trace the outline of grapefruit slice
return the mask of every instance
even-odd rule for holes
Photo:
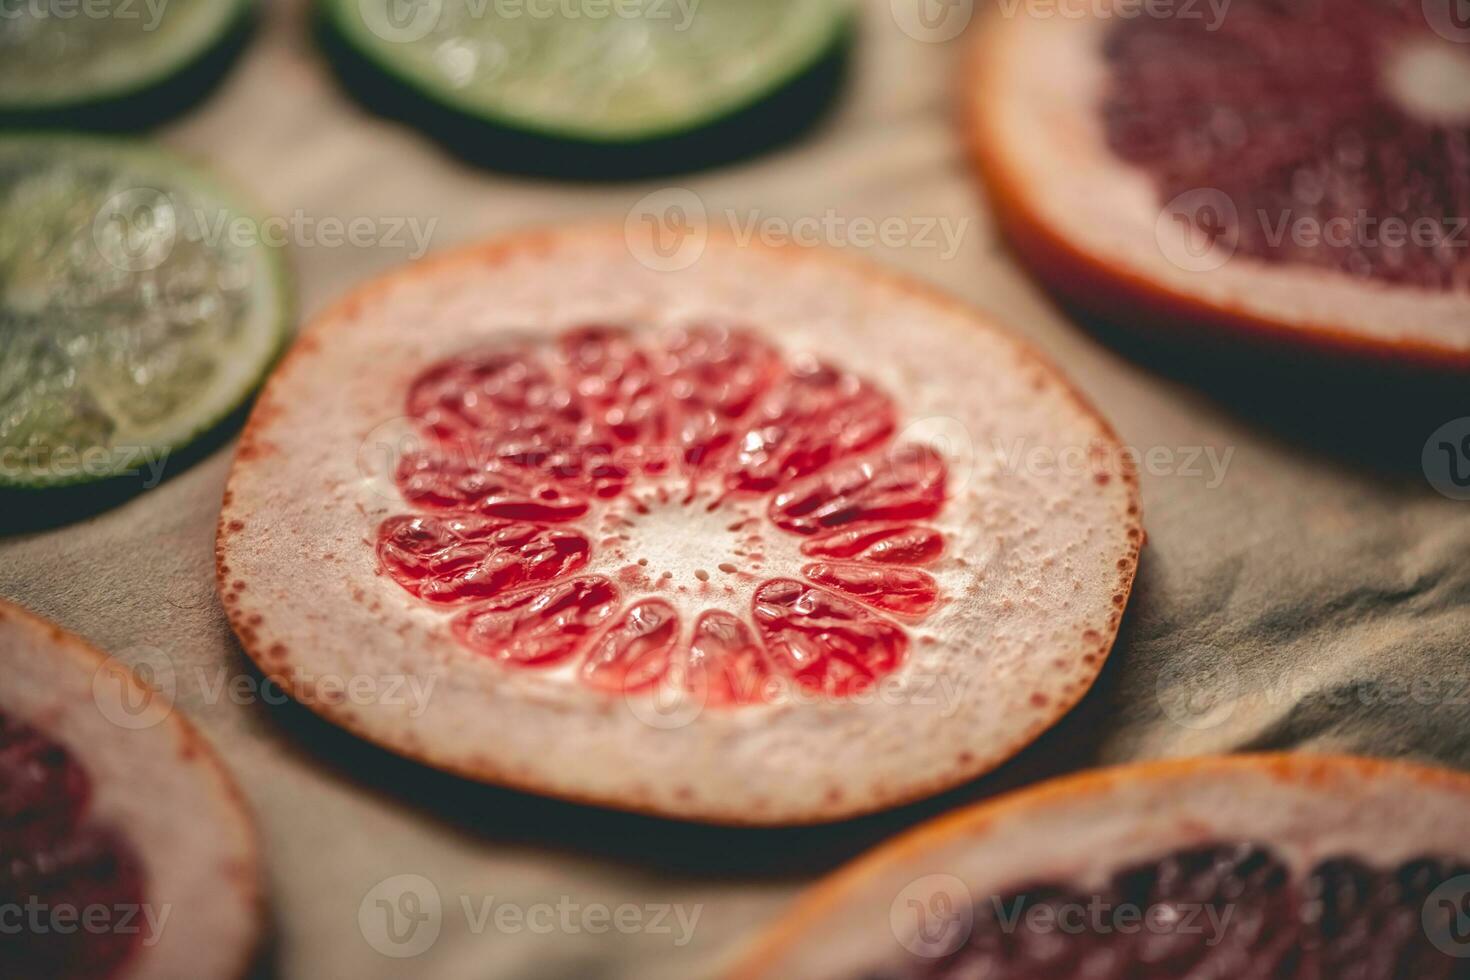
[[[1461,978],[1470,974],[1470,839],[1463,833],[1470,778],[1461,773],[1366,759],[1301,754],[1185,760],[1123,767],[1064,778],[942,817],[882,847],[814,888],[732,976],[741,980],[798,977],[814,980],[1085,978]]]
[[[819,252],[742,247],[712,238],[702,259],[678,274],[656,272],[635,261],[621,230],[575,229],[517,235],[419,264],[362,288],[321,316],[271,380],[245,432],[227,490],[218,539],[218,584],[232,624],[252,658],[314,709],[362,736],[446,770],[557,796],[705,821],[767,824],[835,819],[932,793],[997,766],[1060,716],[1085,692],[1109,651],[1131,583],[1141,540],[1135,475],[1109,429],[1049,365],[971,311],[914,283]],[[358,684],[357,697],[322,697],[318,681]],[[426,696],[401,696],[410,677]]]
[[[1224,16],[1138,16],[1133,4],[1064,1],[991,18],[979,36],[964,96],[964,124],[1001,222],[1020,255],[1037,277],[1075,306],[1111,321],[1176,338],[1262,340],[1297,349],[1353,355],[1352,359],[1464,370],[1470,366],[1470,191],[1465,150],[1470,131],[1470,48],[1459,42],[1445,2],[1443,24],[1433,16],[1435,4],[1393,4],[1368,0],[1331,4],[1232,3]]]
[[[10,604],[0,604],[0,818],[0,907],[7,913],[0,939],[0,957],[6,977],[18,980],[167,980],[184,977],[218,980],[243,976],[263,925],[255,832],[237,790],[212,751],[170,704],[121,665],[56,627]]]

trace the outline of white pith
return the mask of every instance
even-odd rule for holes
[[[1470,289],[1444,291],[1361,279],[1330,269],[1268,262],[1241,253],[1205,259],[1203,267],[1187,268],[1167,256],[1191,255],[1187,228],[1168,219],[1151,175],[1120,160],[1107,145],[1100,108],[1111,82],[1103,56],[1103,38],[1120,20],[1094,5],[1075,4],[1066,15],[1035,13],[1023,7],[1012,16],[991,16],[982,28],[974,86],[965,94],[976,135],[997,171],[996,177],[1017,195],[1016,205],[1054,235],[1122,278],[1140,280],[1165,292],[1232,312],[1313,332],[1341,332],[1373,341],[1422,344],[1470,352]]]
[[[355,731],[437,765],[550,793],[704,819],[770,823],[830,818],[928,792],[990,768],[1031,739],[1086,688],[1107,649],[1137,548],[1131,485],[1120,477],[1100,486],[1091,473],[1040,474],[1002,465],[990,453],[993,446],[1113,445],[1112,437],[1040,360],[967,310],[876,272],[809,252],[744,249],[711,240],[706,258],[679,274],[655,273],[634,261],[619,231],[583,230],[511,238],[502,249],[468,250],[388,278],[323,316],[269,384],[246,436],[221,521],[221,588],[236,629],[268,671],[288,673],[305,699],[314,675],[432,674],[438,678],[427,708],[417,717],[386,703],[316,706]],[[467,650],[448,633],[449,615],[414,598],[378,569],[372,546],[381,520],[412,509],[357,469],[357,446],[384,422],[401,415],[407,387],[427,366],[513,330],[554,332],[592,322],[664,329],[700,323],[735,323],[758,332],[787,356],[813,352],[871,380],[899,401],[901,435],[914,419],[955,418],[978,447],[973,466],[951,458],[949,501],[934,524],[946,537],[945,556],[931,567],[945,600],[910,632],[909,660],[893,675],[888,699],[769,704],[699,711],[679,725],[650,722],[646,697],[614,698],[544,671],[503,667]],[[758,580],[798,573],[797,538],[767,525],[767,562],[755,579],[726,594],[720,556],[639,538],[651,565],[666,565],[686,584],[700,566],[710,574],[711,601],[749,618],[748,592]],[[946,679],[963,694],[943,717],[932,687]],[[683,629],[707,598],[692,590]]]
[[[118,980],[230,980],[243,975],[258,937],[260,888],[254,831],[235,790],[209,749],[177,713],[171,713],[156,699],[130,716],[156,723],[136,728],[113,724],[94,692],[94,679],[107,660],[74,638],[6,603],[0,605],[0,709],[65,747],[90,776],[91,798],[86,821],[119,833],[144,865],[144,900],[162,926],[155,942],[140,942]],[[149,693],[130,678],[132,706],[148,704]],[[145,940],[153,939],[140,909],[133,916]],[[110,673],[99,683],[112,684],[124,675]]]
[[[770,942],[732,975],[732,980],[844,980],[922,961],[905,947],[907,915],[893,913],[908,897],[923,902],[961,882],[977,909],[988,897],[1044,882],[1071,886],[1084,894],[1102,887],[1114,872],[1196,846],[1250,842],[1268,846],[1297,877],[1328,858],[1351,857],[1377,868],[1390,868],[1415,857],[1470,858],[1470,840],[1464,833],[1464,811],[1470,803],[1470,779],[1460,774],[1354,759],[1306,755],[1217,758],[1118,768],[1057,780],[939,819],[869,854],[816,888],[778,928]]]

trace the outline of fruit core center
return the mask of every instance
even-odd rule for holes
[[[625,692],[695,681],[715,704],[763,700],[773,678],[844,698],[900,667],[908,652],[907,624],[924,618],[941,598],[937,580],[923,568],[940,560],[945,538],[932,522],[947,502],[947,468],[940,453],[919,444],[894,444],[898,406],[872,382],[810,356],[790,357],[752,331],[705,326],[668,330],[589,326],[450,358],[424,370],[407,393],[407,414],[422,423],[423,444],[397,462],[396,479],[406,510],[379,525],[377,551],[384,572],[418,599],[453,611],[452,632],[468,649],[508,665],[552,669],[597,689]]]
[[[767,518],[752,502],[709,493],[688,494],[661,488],[657,491],[635,492],[608,509],[600,523],[604,535],[601,542],[609,559],[619,565],[619,579],[628,586],[642,590],[709,592],[747,580],[764,567],[768,545]]]

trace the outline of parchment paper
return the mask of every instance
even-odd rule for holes
[[[205,159],[255,193],[273,215],[432,222],[432,247],[443,248],[529,223],[602,216],[619,223],[644,195],[675,185],[695,191],[714,222],[815,217],[968,221],[955,255],[917,242],[862,250],[991,310],[1058,360],[1144,458],[1143,491],[1149,541],[1123,633],[1100,683],[1076,713],[1000,773],[925,804],[835,827],[782,831],[734,831],[686,826],[546,801],[437,775],[345,736],[297,707],[246,697],[260,682],[229,633],[211,585],[214,522],[233,446],[229,443],[160,487],[90,519],[49,531],[0,538],[0,592],[136,663],[165,653],[176,668],[179,701],[231,764],[258,816],[265,844],[273,934],[258,971],[263,978],[681,979],[713,975],[808,882],[881,839],[939,811],[1039,777],[1102,762],[1252,748],[1313,748],[1420,757],[1470,767],[1470,611],[1470,505],[1437,494],[1418,464],[1428,434],[1469,407],[1399,412],[1405,393],[1363,381],[1334,402],[1292,369],[1264,373],[1252,364],[1175,366],[1140,349],[1148,367],[1060,313],[1002,250],[951,123],[956,65],[964,42],[922,43],[897,29],[887,0],[867,5],[851,85],[832,118],[797,145],[751,162],[675,180],[605,186],[519,179],[464,167],[413,131],[372,118],[344,96],[313,48],[302,3],[269,6],[263,27],[219,91],[157,137]],[[440,937],[415,959],[382,956],[359,929],[359,906],[378,883],[404,874],[428,878],[443,899]],[[413,243],[332,247],[303,234],[291,252],[306,317],[349,286],[409,258]],[[640,905],[641,931],[583,929],[583,909]],[[568,907],[545,933],[545,918],[497,927],[494,908]],[[659,932],[646,905],[670,907]]]

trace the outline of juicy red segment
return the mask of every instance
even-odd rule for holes
[[[474,463],[471,454],[440,445],[431,451],[406,453],[399,461],[397,474],[400,490],[409,503],[430,510],[474,511],[486,516],[517,520],[556,522],[572,520],[585,515],[589,506],[585,498],[565,491],[545,479],[537,479],[535,474],[517,470],[497,462]]]
[[[591,544],[577,531],[520,522],[486,520],[478,517],[449,518],[398,516],[388,519],[379,527],[379,555],[384,566],[404,588],[429,602],[448,603],[475,598],[489,598],[521,587],[548,582],[569,575],[587,565]]]
[[[908,446],[882,456],[851,462],[809,479],[773,497],[769,514],[778,527],[801,535],[859,523],[923,520],[936,516],[945,500],[946,467],[941,457],[929,447]]]
[[[885,611],[908,617],[922,616],[932,609],[939,596],[938,584],[926,573],[913,569],[834,563],[812,563],[803,567],[802,573],[813,582],[836,590]]]
[[[666,346],[669,367],[668,404],[671,415],[669,430],[674,436],[684,464],[695,471],[717,465],[735,448],[741,433],[741,423],[783,368],[777,352],[747,331],[705,328],[676,331]]]
[[[91,799],[90,779],[75,758],[62,746],[0,711],[0,909],[19,910],[21,914],[4,924],[12,927],[0,932],[0,957],[5,976],[25,980],[92,980],[117,976],[139,946],[144,931],[125,933],[117,929],[91,930],[82,928],[84,911],[95,905],[108,910],[110,923],[119,922],[117,909],[141,909],[146,892],[142,865],[122,837],[87,822]],[[48,916],[66,908],[75,911],[73,931],[32,928],[23,910],[33,902]]]
[[[646,599],[629,607],[594,645],[582,667],[582,677],[591,686],[614,692],[631,692],[645,689],[657,683],[668,670],[671,652],[678,638],[679,624],[676,612],[667,602],[659,599]]]
[[[897,668],[907,652],[908,638],[903,629],[861,605],[826,590],[797,581],[777,579],[766,582],[756,590],[753,602],[753,620],[766,646],[782,667],[804,687],[834,696],[844,696],[867,688],[873,681]]]
[[[631,446],[638,455],[648,454],[637,461],[652,473],[662,470],[668,461],[658,458],[668,444],[662,379],[652,354],[641,347],[627,328],[590,326],[568,331],[559,337],[556,348],[569,378],[570,397],[583,407],[592,423],[621,444]]]
[[[696,327],[673,332],[660,343],[644,347],[634,333],[621,327],[584,327],[564,334],[558,344],[559,356],[568,374],[573,396],[586,409],[587,417],[627,448],[626,459],[649,473],[664,473],[680,464],[695,469],[711,464],[728,450],[738,435],[738,425],[781,366],[775,351],[748,332]]]
[[[585,577],[501,596],[476,606],[455,618],[454,627],[455,634],[473,650],[501,661],[525,666],[546,667],[561,663],[579,654],[616,611],[618,591],[609,580],[599,577]]]
[[[573,406],[559,394],[545,367],[531,348],[471,352],[436,364],[417,379],[408,391],[407,413],[424,421],[439,438],[447,439],[521,425],[534,418],[548,425],[553,418],[566,425],[574,425],[578,418]]]
[[[1112,78],[1101,109],[1107,140],[1115,155],[1152,175],[1163,203],[1189,191],[1217,190],[1229,198],[1236,213],[1200,212],[1197,231],[1213,239],[1235,231],[1238,251],[1271,262],[1297,263],[1435,289],[1470,288],[1470,254],[1460,222],[1470,211],[1470,124],[1420,120],[1400,106],[1383,82],[1387,65],[1410,41],[1436,45],[1453,58],[1460,48],[1431,31],[1432,4],[1355,0],[1316,3],[1240,0],[1215,24],[1207,18],[1147,17],[1114,20],[1104,51]],[[1423,219],[1432,233],[1420,238],[1412,229]],[[1448,20],[1455,4],[1446,0],[1437,7]],[[1307,233],[1294,233],[1291,226],[1304,221]],[[1388,232],[1397,222],[1405,234]]]
[[[943,535],[934,528],[915,525],[892,525],[875,527],[863,525],[857,527],[824,534],[803,543],[801,549],[803,554],[813,557],[843,559],[890,565],[925,565],[936,561],[943,552]]]
[[[782,365],[778,352],[749,331],[702,327],[674,331],[665,345],[670,381],[668,392],[679,403],[694,403],[724,419],[737,420],[745,416],[781,371]]]
[[[749,625],[733,615],[723,611],[709,610],[701,614],[696,623],[687,654],[685,689],[693,693],[702,694],[706,705],[717,706],[760,702],[764,699],[771,670],[768,656],[755,637]]]
[[[516,349],[486,353],[474,352],[432,366],[411,387],[407,401],[407,413],[424,421],[439,444],[430,451],[415,454],[417,463],[406,474],[400,466],[400,485],[409,474],[443,468],[451,485],[480,474],[539,490],[550,481],[578,493],[607,498],[621,493],[630,478],[624,461],[617,459],[615,437],[588,415],[582,400],[551,374],[531,350]],[[452,490],[446,499],[456,500]]]
[[[1470,871],[1470,866],[1443,859],[1418,858],[1389,869],[1373,869],[1353,859],[1334,858],[1317,865],[1303,878],[1293,881],[1284,863],[1266,845],[1213,844],[1175,852],[1121,871],[1094,893],[1055,883],[1042,883],[974,901],[975,923],[964,945],[945,955],[869,976],[876,978],[1047,980],[1088,977],[1170,980],[1183,977],[1280,980],[1464,978],[1470,975],[1470,962],[1435,947],[1426,928],[1426,912],[1448,926],[1457,910],[1430,907],[1425,902],[1438,886]]]
[[[680,645],[677,611],[662,599],[644,599],[618,614],[618,591],[605,577],[584,575],[593,558],[590,534],[560,525],[591,515],[593,498],[613,499],[638,480],[690,474],[690,501],[708,473],[719,490],[788,491],[770,505],[772,520],[800,534],[837,529],[809,543],[811,555],[893,565],[933,562],[943,548],[938,531],[905,522],[932,516],[943,502],[945,473],[937,455],[920,447],[855,462],[855,458],[892,438],[898,410],[885,394],[857,377],[808,359],[788,368],[775,348],[746,331],[702,326],[658,333],[595,324],[565,332],[543,347],[516,347],[447,359],[424,372],[408,394],[408,412],[425,423],[426,442],[400,459],[396,477],[405,499],[428,514],[392,516],[378,528],[379,562],[401,587],[429,603],[474,603],[452,621],[453,632],[467,647],[507,663],[546,667],[582,657],[578,676],[590,686],[617,691],[640,690],[668,680],[675,656],[685,670],[668,682],[702,687],[708,704],[759,702],[775,672],[789,672],[803,685],[837,694],[859,689],[900,663],[908,642],[901,628],[838,595],[792,582],[767,582],[761,589],[771,614],[759,627],[780,645],[768,651],[747,622],[713,609],[699,616],[689,643]],[[923,572],[878,573],[822,563],[808,567],[836,587],[877,606],[910,616],[931,607],[938,592]],[[612,510],[600,533],[618,525],[619,511]]]
[[[892,435],[896,421],[896,408],[887,396],[860,378],[814,361],[798,365],[776,384],[758,406],[740,440],[728,486],[741,491],[766,492],[818,471],[839,460],[873,448]]]

